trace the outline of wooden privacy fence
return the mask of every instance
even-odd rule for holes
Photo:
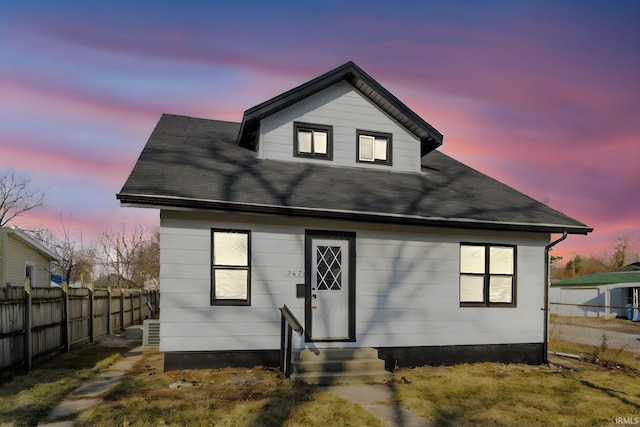
[[[158,310],[159,292],[136,289],[98,289],[94,291],[86,288],[41,288],[11,287],[0,287],[0,371],[21,366],[31,369],[32,365],[51,358],[78,345],[92,342],[97,338],[117,332],[135,324],[142,324],[146,318],[156,317]]]

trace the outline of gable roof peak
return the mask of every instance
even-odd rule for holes
[[[238,145],[254,150],[258,149],[256,135],[259,129],[260,120],[294,104],[341,81],[347,81],[358,91],[381,109],[421,141],[421,155],[424,155],[440,146],[443,141],[443,135],[393,95],[352,61],[351,60],[305,83],[253,107],[245,111],[237,141]]]
[[[0,226],[0,232],[12,235],[23,243],[29,246],[38,252],[46,258],[52,261],[58,260],[58,256],[33,237],[28,234],[19,228],[15,226]]]

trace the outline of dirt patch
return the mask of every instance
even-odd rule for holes
[[[596,364],[587,362],[577,359],[569,357],[565,357],[554,355],[549,355],[548,358],[549,363],[553,366],[559,367],[563,369],[567,369],[577,371],[598,369],[600,367]]]

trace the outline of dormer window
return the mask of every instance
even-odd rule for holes
[[[332,155],[333,131],[332,126],[294,122],[294,155],[300,157],[304,157],[328,160],[332,160]]]
[[[360,162],[373,163],[391,165],[392,141],[392,135],[389,133],[384,133],[360,130],[357,130],[357,161]]]

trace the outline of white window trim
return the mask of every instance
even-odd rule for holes
[[[24,284],[26,288],[26,278],[27,280],[26,272],[27,268],[31,267],[31,273],[32,273],[30,286],[32,288],[36,287],[37,283],[36,278],[36,263],[31,261],[25,261],[25,267],[24,271],[25,273]]]

